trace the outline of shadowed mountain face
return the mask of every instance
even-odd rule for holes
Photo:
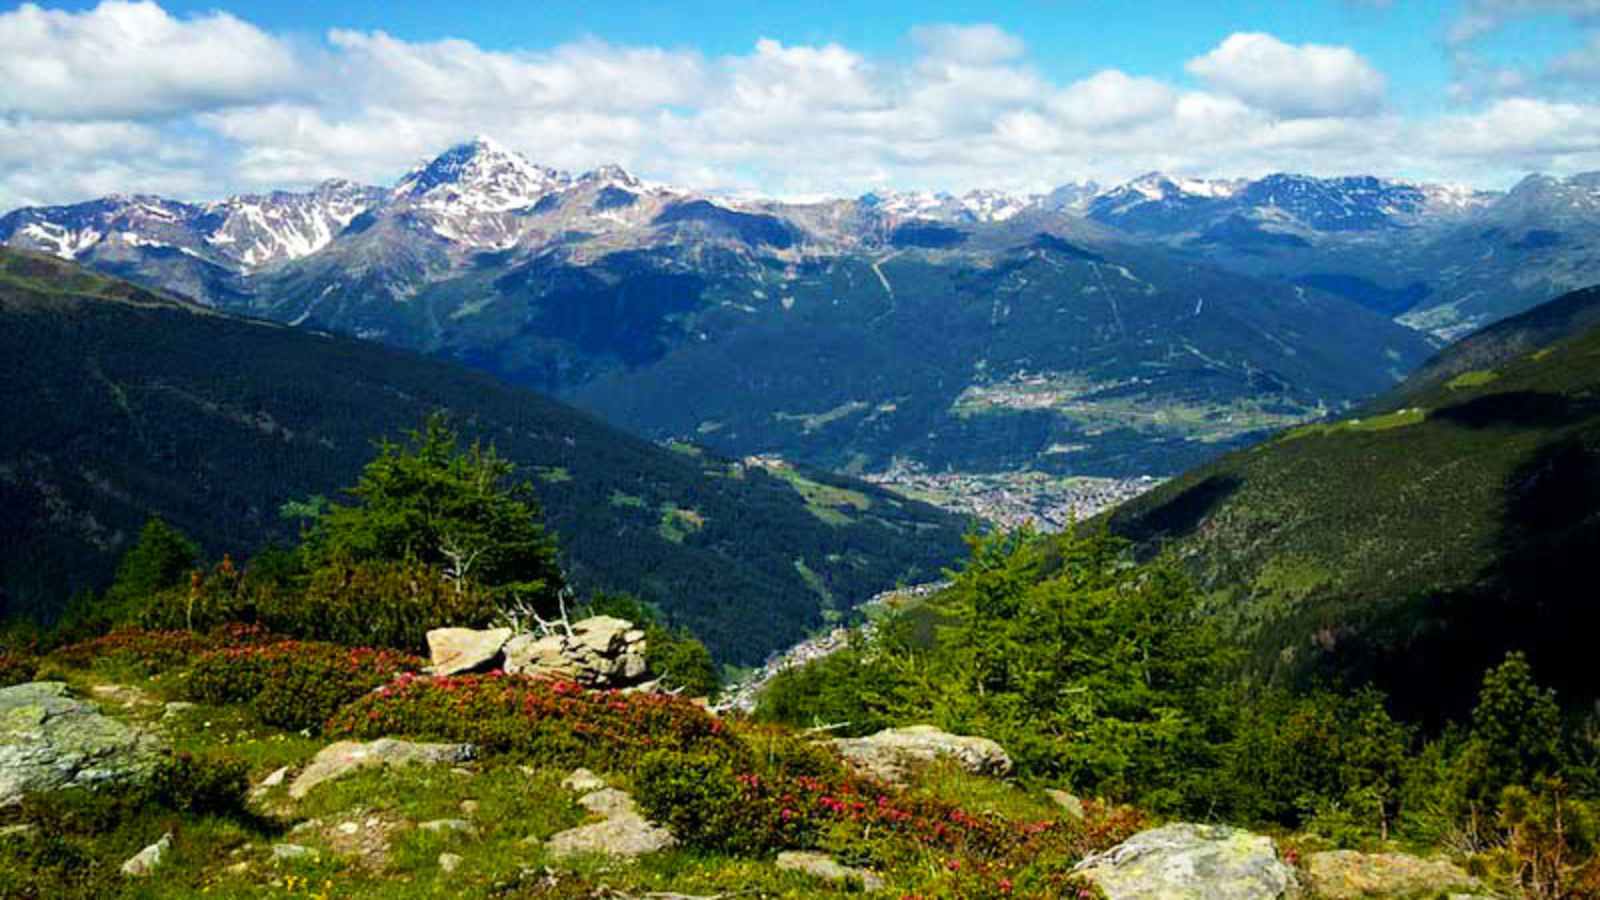
[[[541,167],[487,140],[455,147],[383,190],[331,182],[316,191],[193,205],[122,196],[73,207],[17,211],[0,221],[0,240],[47,251],[232,311],[444,356],[577,403],[651,439],[686,438],[730,455],[769,454],[850,471],[881,471],[898,463],[934,469],[1034,468],[1066,474],[1165,474],[1385,389],[1432,351],[1426,339],[1345,296],[1349,281],[1269,282],[1219,269],[1164,233],[1149,234],[1089,201],[1089,188],[1033,197],[887,194],[806,204],[731,200],[644,182],[613,166],[576,176]],[[1425,192],[1367,178],[1331,182],[1283,177],[1229,188],[1168,184],[1169,198],[1203,212],[1230,203],[1228,215],[1198,218],[1195,236],[1222,256],[1246,245],[1263,254],[1319,242],[1317,235],[1392,231],[1427,211]],[[1253,214],[1275,202],[1304,220],[1305,235]]]
[[[1150,550],[1168,546],[1186,560],[1208,588],[1214,613],[1257,652],[1259,665],[1287,676],[1376,677],[1415,713],[1435,717],[1458,711],[1470,698],[1479,673],[1512,649],[1526,649],[1563,691],[1579,701],[1595,696],[1588,642],[1600,620],[1586,565],[1600,550],[1600,326],[1594,319],[1597,291],[1572,294],[1496,326],[1446,351],[1361,416],[1291,429],[1266,444],[1224,457],[1137,499],[1111,516],[1112,526]]]
[[[291,539],[296,525],[277,515],[282,503],[350,485],[373,450],[372,440],[414,428],[429,410],[444,408],[467,435],[491,441],[533,481],[574,579],[581,587],[634,591],[701,635],[724,661],[754,662],[824,623],[824,613],[904,581],[928,580],[961,554],[961,523],[946,514],[848,479],[782,466],[744,465],[688,448],[665,449],[623,434],[572,408],[451,364],[379,346],[222,314],[94,274],[58,260],[0,249],[0,405],[8,421],[0,436],[0,585],[11,611],[51,616],[75,588],[99,583],[151,513],[204,540],[210,553],[248,554],[271,539]]]

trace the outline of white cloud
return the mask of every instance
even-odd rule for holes
[[[613,160],[655,179],[696,187],[797,195],[845,194],[886,187],[1040,189],[1086,177],[1113,181],[1156,168],[1187,175],[1246,176],[1281,170],[1462,178],[1502,185],[1528,167],[1600,168],[1595,109],[1583,103],[1499,102],[1446,117],[1406,118],[1383,110],[1384,77],[1350,48],[1287,44],[1268,35],[1234,35],[1189,65],[1200,86],[1110,68],[1064,84],[1036,70],[1021,39],[993,26],[926,26],[910,34],[911,57],[877,56],[838,43],[798,44],[773,36],[727,56],[587,40],[539,50],[489,49],[462,40],[409,41],[382,32],[332,31],[319,42],[291,42],[229,16],[173,17],[154,6],[108,2],[85,13],[57,13],[27,7],[0,16],[0,74],[16,67],[15,54],[59,61],[55,67],[21,74],[31,88],[0,84],[0,208],[143,190],[198,200],[236,191],[300,187],[334,176],[388,184],[414,163],[476,133],[490,134],[545,164],[578,170]],[[225,61],[249,50],[257,61],[202,78],[192,60]],[[127,53],[96,55],[95,47],[125,31]]]
[[[1286,117],[1363,115],[1375,112],[1382,104],[1387,80],[1369,63],[1350,48],[1312,44],[1290,45],[1264,33],[1235,33],[1211,51],[1188,62],[1187,70],[1213,87],[1254,105]]]
[[[0,16],[0,113],[87,118],[164,116],[248,101],[293,87],[300,71],[289,45],[224,12],[178,20],[153,3],[110,0],[89,11],[78,13],[46,10],[29,3]]]
[[[911,34],[913,40],[927,56],[967,65],[991,65],[1008,62],[1022,57],[1026,49],[1021,39],[992,24],[964,25],[941,24],[915,27]]]

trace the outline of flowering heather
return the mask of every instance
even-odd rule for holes
[[[253,645],[275,639],[264,629],[256,625],[227,624],[206,632],[183,630],[154,630],[139,628],[121,628],[102,636],[66,646],[54,652],[53,658],[69,666],[87,668],[99,663],[131,667],[148,675],[184,667],[201,654],[221,648]]]
[[[686,752],[735,753],[739,747],[722,722],[691,701],[673,696],[588,691],[573,683],[492,672],[487,674],[429,678],[404,676],[340,710],[327,725],[329,735],[362,739],[391,735],[470,742],[489,752],[503,752],[541,762],[588,765],[610,769],[629,769],[638,756],[655,748]]]
[[[425,661],[396,651],[365,648],[348,648],[333,644],[293,641],[283,641],[264,645],[231,647],[206,653],[195,662],[185,688],[192,699],[215,704],[246,702],[263,722],[290,729],[317,728],[340,707],[403,674],[418,671]]]

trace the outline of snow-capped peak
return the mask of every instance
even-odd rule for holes
[[[406,175],[393,191],[394,198],[410,200],[435,211],[481,213],[506,211],[530,205],[543,195],[568,183],[570,179],[561,172],[534,164],[521,155],[487,138],[481,137],[453,147]]]

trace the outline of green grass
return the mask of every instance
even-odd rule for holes
[[[1452,390],[1462,390],[1481,387],[1491,383],[1500,377],[1498,372],[1491,370],[1472,370],[1456,375],[1446,383],[1446,387]]]

